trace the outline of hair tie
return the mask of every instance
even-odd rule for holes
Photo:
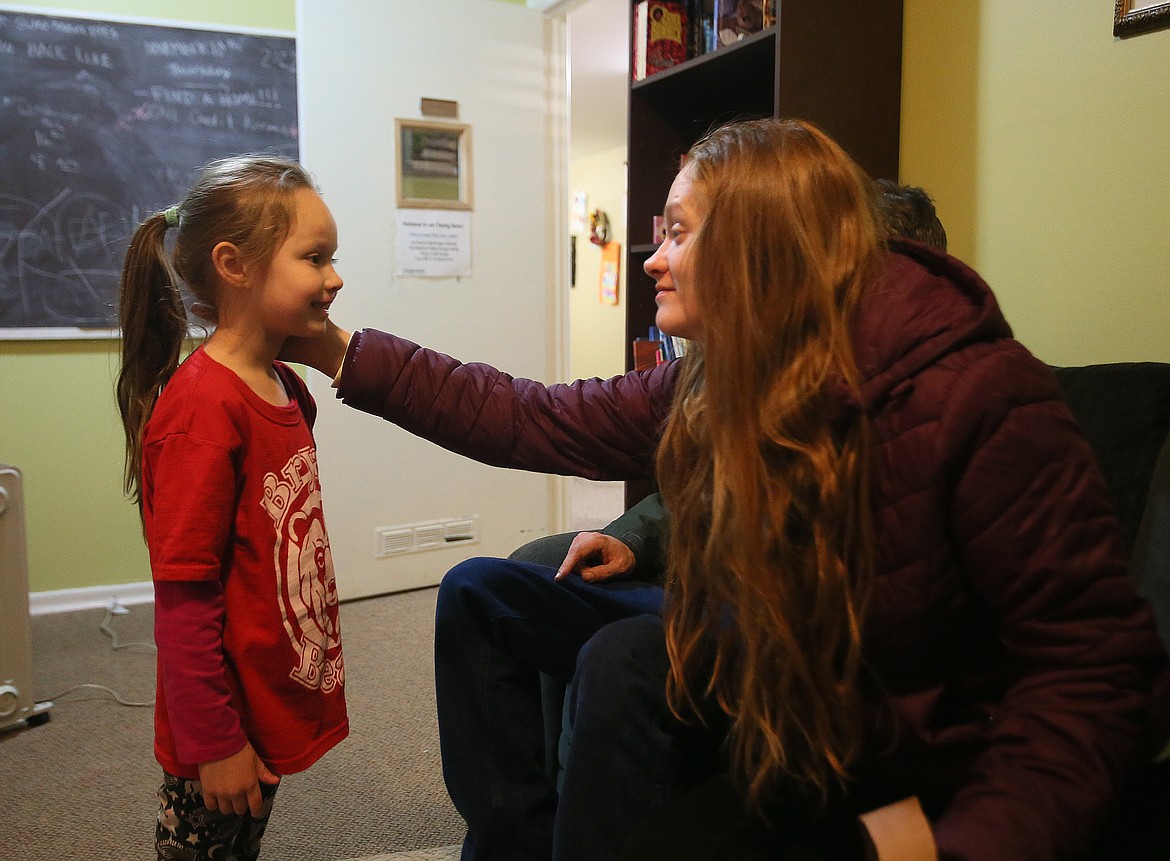
[[[173,205],[164,211],[164,215],[165,221],[168,227],[177,227],[180,222],[180,205]]]

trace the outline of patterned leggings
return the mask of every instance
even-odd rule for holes
[[[255,861],[259,855],[261,842],[271,811],[278,785],[260,784],[264,808],[261,816],[227,814],[207,809],[204,803],[200,780],[178,777],[164,772],[164,781],[159,790],[159,810],[156,831],[157,861]]]

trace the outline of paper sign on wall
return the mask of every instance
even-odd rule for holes
[[[587,229],[588,207],[588,197],[586,191],[573,191],[572,202],[570,217],[570,234],[574,236],[585,233]]]
[[[396,274],[406,276],[435,276],[462,277],[470,275],[470,212],[462,211],[399,209],[397,213],[396,246]]]

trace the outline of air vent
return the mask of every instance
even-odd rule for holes
[[[478,517],[466,519],[449,521],[444,526],[444,540],[448,543],[459,543],[475,541],[478,537]]]
[[[388,556],[413,551],[413,530],[406,528],[381,528],[376,531],[377,543],[376,558],[382,558]]]
[[[445,526],[441,523],[432,523],[414,528],[414,543],[416,551],[445,545],[444,536]]]
[[[479,515],[468,517],[454,518],[375,528],[375,558],[379,559],[409,553],[435,550],[463,544],[479,543]]]

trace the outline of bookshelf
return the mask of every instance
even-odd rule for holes
[[[731,44],[629,84],[626,341],[645,336],[655,314],[653,284],[641,267],[655,249],[652,239],[653,216],[660,214],[681,155],[711,127],[735,119],[788,116],[811,120],[835,138],[873,177],[898,178],[901,70],[902,0],[777,0],[776,24]],[[627,355],[627,367],[633,368],[632,348]],[[635,5],[631,3],[631,34]]]
[[[627,368],[634,368],[632,341],[646,335],[656,316],[652,282],[641,267],[654,251],[653,216],[660,214],[681,155],[710,128],[729,120],[768,117],[796,117],[815,122],[843,146],[871,176],[898,179],[901,74],[902,0],[775,0],[775,24],[735,42],[630,83],[628,128],[627,289],[626,314]],[[626,489],[627,507],[651,491],[648,484],[630,482]],[[633,45],[637,2],[631,2],[629,25]],[[685,5],[695,8],[700,0]]]

